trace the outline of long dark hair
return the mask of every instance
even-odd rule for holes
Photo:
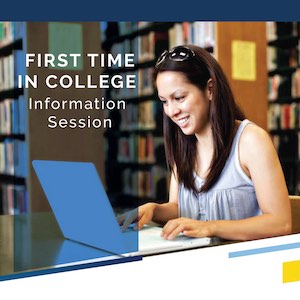
[[[210,165],[209,172],[203,185],[199,191],[196,186],[194,173],[196,164],[197,150],[197,140],[195,135],[185,135],[179,127],[164,113],[163,123],[165,150],[168,166],[173,172],[176,165],[178,182],[183,184],[188,189],[196,193],[208,191],[217,181],[223,169],[230,152],[235,132],[235,120],[244,120],[245,116],[236,103],[227,79],[218,62],[205,50],[196,46],[190,45],[185,47],[187,47],[195,52],[196,56],[183,61],[175,61],[167,57],[155,68],[154,77],[155,81],[158,74],[162,72],[169,71],[179,72],[184,75],[189,82],[199,87],[203,93],[206,89],[208,80],[212,79],[212,99],[210,107],[210,121],[212,129],[213,143],[214,148],[213,153],[213,157]]]

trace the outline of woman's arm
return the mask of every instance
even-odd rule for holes
[[[239,147],[240,163],[243,169],[249,176],[253,182],[259,206],[263,214],[261,215],[241,220],[225,220],[204,222],[182,218],[168,222],[164,228],[162,234],[164,238],[171,239],[181,232],[188,236],[200,237],[201,236],[217,236],[225,239],[238,240],[249,240],[289,234],[291,231],[291,209],[284,177],[275,149],[267,133],[257,126],[251,124],[246,127],[241,137]]]

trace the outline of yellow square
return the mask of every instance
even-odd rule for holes
[[[282,276],[283,283],[298,281],[300,281],[300,259],[299,261],[295,261],[285,262],[283,264],[283,278]]]
[[[231,49],[232,51],[232,78],[236,80],[255,81],[256,79],[256,42],[247,41],[233,40]]]

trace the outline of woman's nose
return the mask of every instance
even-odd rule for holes
[[[169,117],[173,117],[180,113],[181,110],[180,109],[176,103],[172,104],[169,104],[168,111],[168,113]]]

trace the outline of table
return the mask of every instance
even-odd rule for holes
[[[21,272],[28,272],[68,266],[83,263],[104,262],[104,261],[120,259],[122,256],[113,254],[108,252],[65,239],[62,234],[52,213],[51,212],[27,214],[13,216],[5,215],[0,216],[0,276],[4,276],[13,274],[17,274]]]
[[[124,261],[124,256],[115,254],[65,239],[62,234],[52,212],[40,212],[42,213],[23,214],[14,216],[4,215],[0,216],[0,277],[13,275],[18,276],[18,274],[26,272],[31,272],[39,270],[46,270],[89,263],[115,263]],[[225,244],[230,242],[214,238],[212,238],[209,246],[215,246]],[[142,258],[125,257],[125,261],[137,260]],[[80,226],[80,220],[78,220],[78,226]]]

